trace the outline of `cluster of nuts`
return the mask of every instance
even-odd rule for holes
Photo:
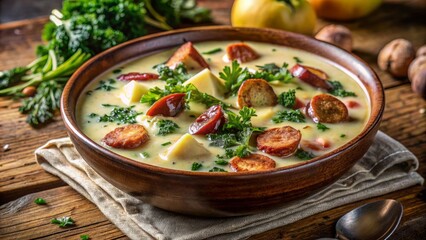
[[[381,70],[389,72],[394,77],[408,77],[411,82],[412,88],[413,91],[426,99],[426,45],[418,49],[417,54],[411,42],[404,39],[395,39],[384,46],[381,50],[378,56],[378,65]]]
[[[411,42],[404,39],[395,39],[384,46],[380,52],[378,58],[378,65],[381,70],[389,72],[393,76],[399,78],[408,76],[412,86],[413,91],[425,99],[426,99],[426,45],[419,48],[416,52]],[[333,44],[350,52],[352,51],[352,44],[353,44],[351,31],[347,28],[345,26],[332,24],[324,27],[315,35],[316,39],[324,41]]]

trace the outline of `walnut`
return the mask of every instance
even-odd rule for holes
[[[411,82],[412,89],[414,92],[418,94],[425,99],[426,99],[426,55],[425,55],[418,57],[411,63],[408,71],[408,75],[409,79]]]
[[[408,67],[415,57],[415,51],[411,43],[404,39],[395,39],[384,46],[380,52],[378,58],[378,64],[381,70],[387,71],[395,77],[407,77]]]
[[[416,56],[417,58],[421,56],[426,56],[426,45],[421,46],[418,50],[417,49]]]
[[[350,52],[352,51],[352,36],[351,31],[347,28],[345,26],[332,24],[333,25],[328,25],[321,29],[315,36],[316,39],[324,41],[330,43],[346,50]]]

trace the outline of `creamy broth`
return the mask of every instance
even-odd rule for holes
[[[191,171],[191,167],[194,162],[202,163],[202,168],[197,171],[208,171],[214,167],[219,167],[227,171],[232,171],[229,166],[220,166],[215,163],[216,155],[224,155],[224,148],[210,147],[207,138],[201,135],[193,135],[196,141],[202,144],[211,154],[207,157],[187,159],[164,159],[164,154],[181,136],[188,132],[189,125],[201,114],[207,109],[204,105],[192,104],[191,110],[185,110],[175,117],[167,117],[159,116],[151,117],[141,114],[136,117],[137,123],[143,125],[149,134],[150,140],[140,147],[130,150],[111,148],[101,141],[106,134],[120,126],[115,123],[105,122],[99,122],[91,114],[95,113],[99,116],[110,113],[113,107],[105,107],[104,104],[117,105],[123,107],[134,106],[133,111],[146,113],[150,106],[139,102],[130,102],[123,97],[123,88],[128,82],[116,80],[118,75],[131,72],[142,72],[155,73],[154,65],[165,62],[173,53],[177,49],[171,49],[166,51],[148,56],[117,67],[102,75],[91,83],[80,97],[76,116],[80,127],[89,138],[114,152],[134,160],[161,167]],[[301,131],[302,140],[314,141],[319,138],[327,139],[331,144],[329,148],[317,151],[310,149],[315,156],[320,156],[337,148],[351,140],[363,130],[370,113],[369,100],[363,88],[359,84],[357,78],[340,67],[323,58],[306,52],[277,45],[253,42],[245,42],[259,54],[261,58],[245,63],[241,63],[242,67],[257,70],[256,66],[270,63],[274,63],[280,66],[285,62],[289,64],[289,68],[296,63],[295,57],[301,60],[303,65],[311,66],[326,72],[330,80],[337,80],[342,83],[345,89],[355,93],[357,97],[336,97],[346,104],[351,101],[355,101],[361,106],[354,108],[348,108],[351,121],[339,123],[325,124],[329,129],[322,131],[317,129],[317,125],[308,116],[305,123],[286,122],[275,123],[271,121],[278,111],[286,109],[278,103],[276,106],[256,108],[257,117],[251,118],[254,126],[270,128],[285,126],[290,126]],[[291,83],[270,82],[276,95],[291,89],[297,89],[296,96],[306,104],[312,97],[325,92],[295,78]],[[211,72],[218,77],[224,66],[228,66],[232,63],[223,61],[225,51],[212,54],[202,55],[210,67]],[[160,119],[170,119],[180,126],[175,133],[163,136],[157,136],[158,130],[156,123]],[[200,53],[217,48],[224,48],[235,41],[208,42],[196,43],[194,45]],[[276,161],[276,167],[287,166],[304,161],[294,155],[286,158],[273,156],[254,149],[259,153],[267,156]],[[166,82],[160,80],[139,82],[147,88],[158,87],[162,88]],[[100,85],[100,81],[108,82],[110,78],[114,80],[111,86],[115,87],[109,91],[95,90]],[[222,98],[221,100],[236,107],[237,97]],[[195,74],[203,69],[191,70],[191,73]],[[191,151],[191,146],[187,146],[187,151]],[[119,74],[115,69],[120,69]]]

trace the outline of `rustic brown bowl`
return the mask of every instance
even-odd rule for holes
[[[302,35],[276,30],[222,27],[206,27],[185,29],[150,35],[127,42],[103,52],[91,59],[76,71],[67,84],[62,95],[61,112],[70,137],[76,148],[91,167],[108,181],[120,189],[153,205],[163,209],[186,214],[208,216],[234,216],[254,213],[282,205],[290,201],[299,199],[320,190],[334,182],[354,165],[366,152],[372,143],[378,129],[384,108],[384,94],[382,86],[377,76],[365,62],[345,51],[323,42]],[[99,75],[117,65],[131,59],[143,57],[163,50],[178,46],[186,41],[199,42],[209,40],[240,40],[273,43],[307,51],[331,60],[359,77],[368,92],[371,105],[371,114],[365,129],[355,138],[343,146],[323,156],[295,165],[262,172],[217,173],[184,171],[167,169],[138,162],[116,154],[88,138],[80,129],[77,123],[75,113],[77,101],[85,86]]]

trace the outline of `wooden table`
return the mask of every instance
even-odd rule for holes
[[[8,143],[11,150],[4,152],[0,150],[0,204],[4,204],[0,209],[0,239],[22,239],[37,238],[60,239],[66,238],[79,239],[80,234],[89,234],[92,239],[127,239],[120,230],[107,220],[95,206],[59,179],[40,168],[34,160],[34,150],[50,139],[68,136],[59,115],[54,122],[40,129],[33,129],[25,123],[25,116],[18,112],[19,103],[3,96],[0,100],[0,147]],[[419,158],[421,164],[418,172],[426,178],[426,102],[411,91],[410,84],[407,79],[394,79],[390,75],[379,70],[376,63],[377,54],[383,45],[393,39],[401,37],[408,39],[417,47],[426,43],[426,26],[424,20],[425,5],[418,1],[393,0],[385,2],[380,9],[366,18],[357,21],[343,23],[353,31],[355,53],[369,63],[379,75],[386,90],[386,109],[380,129],[403,144]],[[405,209],[402,225],[393,239],[426,239],[426,195],[421,186],[415,186],[410,188],[375,198],[353,203],[309,217],[292,224],[274,229],[252,237],[252,239],[310,239],[334,235],[334,224],[339,217],[356,206],[378,199],[391,198],[401,201]],[[0,70],[26,64],[33,60],[35,47],[41,43],[40,36],[41,29],[47,18],[43,18],[7,23],[0,26]],[[233,2],[229,0],[219,1],[200,1],[202,5],[211,7],[216,24],[229,24],[229,9]],[[50,218],[70,215],[76,220],[77,226],[63,229],[49,223]],[[32,202],[37,196],[47,200],[49,204],[41,207]],[[320,20],[318,28],[328,23]]]

